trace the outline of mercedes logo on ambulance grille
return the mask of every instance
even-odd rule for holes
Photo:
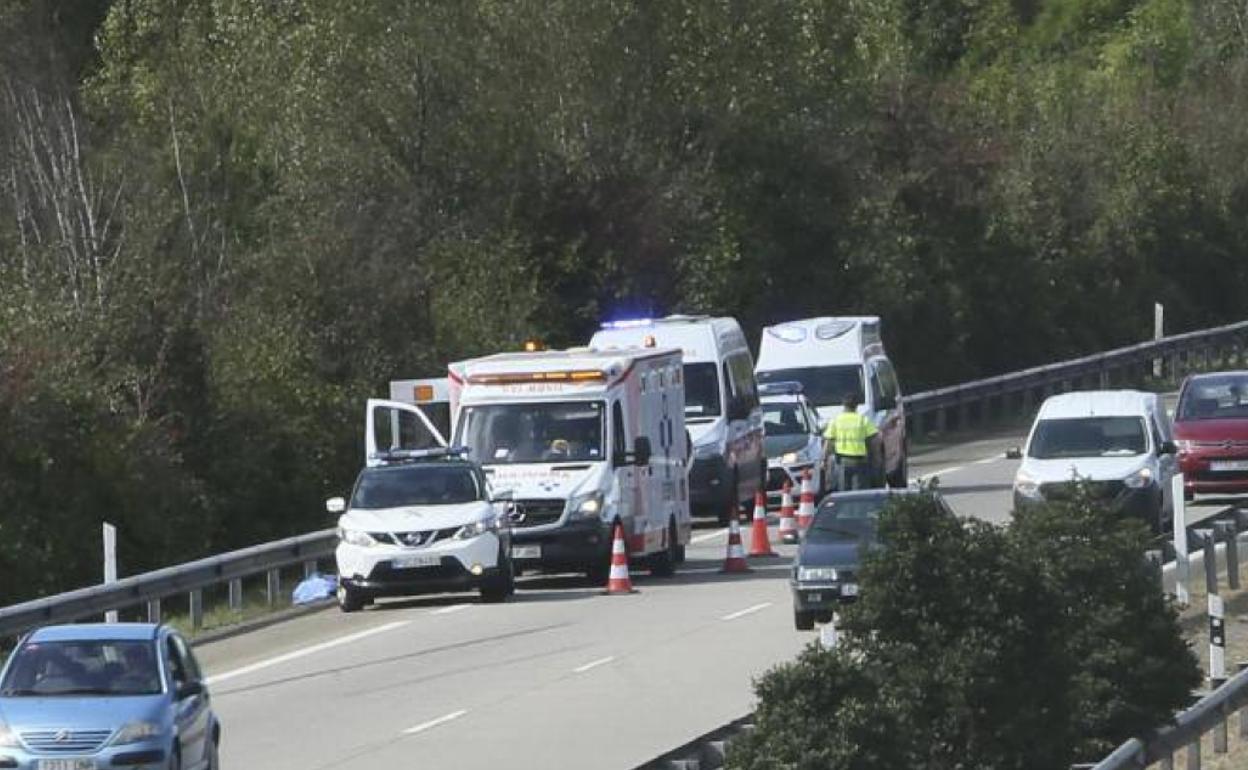
[[[61,729],[55,733],[53,740],[57,743],[64,743],[69,742],[72,738],[72,733],[67,729]]]

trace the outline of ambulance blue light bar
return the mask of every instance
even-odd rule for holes
[[[639,318],[635,319],[625,319],[603,322],[600,327],[605,330],[615,330],[641,328],[653,325],[654,320],[650,318]]]
[[[453,446],[422,449],[408,449],[398,448],[380,451],[371,455],[370,459],[376,460],[386,463],[393,463],[414,462],[424,460],[457,459],[468,456],[470,449],[465,446]]]
[[[759,395],[763,396],[786,395],[798,395],[804,392],[802,383],[794,381],[782,381],[778,382],[761,383],[758,387]]]

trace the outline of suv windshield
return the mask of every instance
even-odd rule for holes
[[[604,459],[604,403],[599,401],[586,402],[526,403],[477,406],[464,408],[459,427],[459,442],[470,448],[472,457],[484,464],[503,464],[553,462],[596,462]]]
[[[1084,418],[1042,420],[1037,424],[1029,449],[1029,456],[1038,459],[1049,459],[1074,457],[1125,456],[1141,455],[1147,451],[1147,440],[1144,422],[1140,417],[1092,417]]]
[[[61,642],[29,642],[16,651],[0,689],[0,697],[109,696],[130,696],[159,694],[162,688],[154,641],[133,640],[77,641]]]
[[[467,465],[440,465],[416,463],[386,467],[368,468],[361,472],[352,495],[351,507],[358,509],[384,509],[409,506],[462,504],[482,499],[481,489],[473,469]]]
[[[1177,409],[1177,420],[1198,420],[1241,419],[1248,418],[1248,375],[1234,374],[1195,378],[1184,391]]]
[[[785,436],[809,434],[813,431],[800,404],[794,403],[764,403],[763,408],[763,415],[765,435],[770,436]]]
[[[806,534],[806,541],[814,542],[874,540],[878,518],[887,501],[887,495],[839,500],[829,499],[824,501],[817,510],[815,517]]]
[[[852,365],[813,367],[756,372],[756,379],[760,383],[797,381],[803,385],[802,392],[811,404],[817,407],[838,406],[842,404],[845,396],[851,392],[855,393],[861,402],[864,395],[861,366]]]
[[[700,363],[684,364],[683,369],[685,385],[685,413],[690,419],[711,418],[720,415],[720,390],[718,378],[718,369],[715,363]]]

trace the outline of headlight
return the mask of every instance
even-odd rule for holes
[[[705,459],[713,457],[719,453],[717,445],[712,442],[701,444],[695,444],[693,450],[693,456],[697,459]]]
[[[574,517],[591,519],[600,517],[604,509],[604,498],[600,492],[594,492],[573,498],[569,501],[569,509]]]
[[[798,567],[797,578],[799,582],[832,581],[837,580],[838,576],[837,569],[830,567]]]
[[[10,729],[6,723],[0,720],[0,748],[20,748],[20,744],[17,735]]]
[[[150,722],[138,721],[128,723],[122,727],[112,742],[113,745],[122,745],[136,743],[157,737],[162,733],[161,729],[157,724]]]
[[[377,545],[377,541],[372,538],[367,532],[360,530],[354,530],[343,528],[339,528],[339,537],[342,542],[352,545],[362,547],[371,547]]]
[[[1014,483],[1014,491],[1019,495],[1025,498],[1034,499],[1040,499],[1041,497],[1038,480],[1026,473],[1020,471],[1016,476]]]
[[[497,516],[491,516],[462,526],[453,536],[454,539],[464,540],[473,538],[484,534],[488,532],[497,531],[499,524],[499,520]]]
[[[800,452],[788,452],[783,454],[781,458],[781,463],[785,465],[791,465],[806,460],[805,451]]]
[[[1124,481],[1127,487],[1134,489],[1139,489],[1147,487],[1153,483],[1154,477],[1150,468],[1144,467],[1127,477]]]

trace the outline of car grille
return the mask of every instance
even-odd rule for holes
[[[1210,440],[1208,441],[1194,441],[1192,446],[1200,448],[1213,448],[1236,449],[1248,449],[1248,441],[1240,440]]]
[[[23,741],[31,751],[45,753],[61,753],[92,754],[99,750],[111,734],[111,730],[67,730],[24,731],[21,735]]]
[[[513,527],[518,528],[534,527],[556,523],[562,516],[566,505],[564,499],[556,500],[519,500],[514,503],[514,509],[511,515],[511,520]]]
[[[1114,499],[1126,488],[1124,482],[1116,480],[1108,481],[1093,481],[1085,482],[1092,496],[1098,499]],[[1077,485],[1072,482],[1042,484],[1040,488],[1041,495],[1047,500],[1060,501],[1073,499]]]
[[[369,535],[375,540],[380,543],[412,548],[426,547],[434,543],[451,537],[458,531],[458,527],[433,530],[400,532],[370,532]]]

